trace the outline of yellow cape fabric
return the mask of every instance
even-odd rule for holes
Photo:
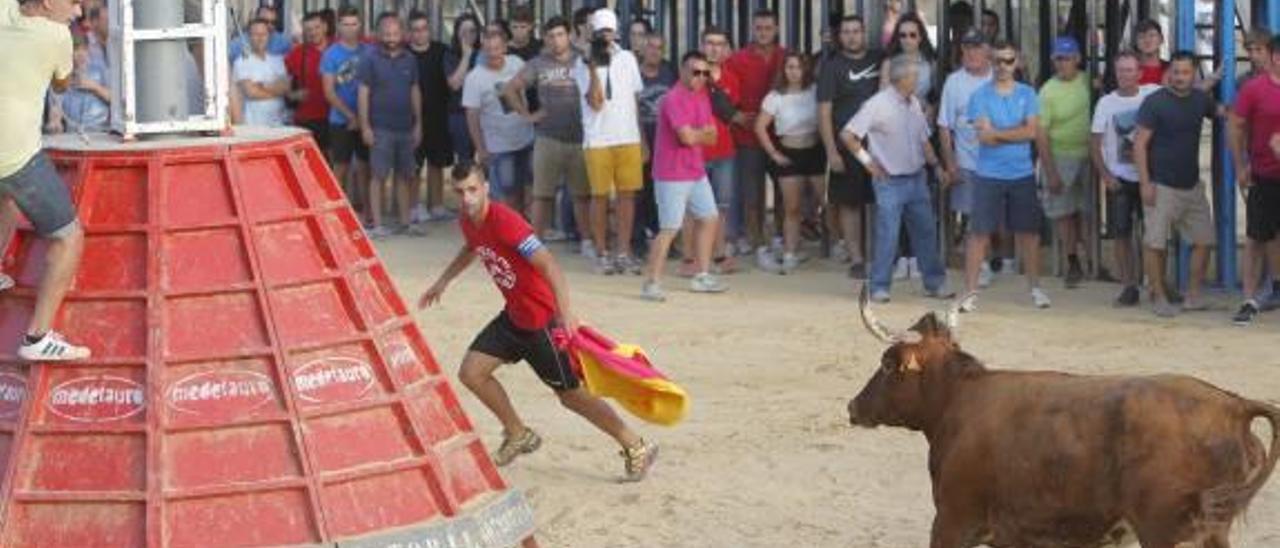
[[[580,363],[586,388],[592,395],[614,399],[626,410],[637,417],[648,422],[668,426],[678,423],[685,417],[688,406],[688,396],[682,388],[669,380],[656,376],[649,378],[637,378],[601,364],[591,353],[578,350],[576,356]],[[611,352],[626,359],[639,357],[647,359],[639,346],[618,343]]]

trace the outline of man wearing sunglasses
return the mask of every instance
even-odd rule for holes
[[[1018,245],[1034,306],[1041,309],[1050,307],[1050,299],[1039,286],[1039,249],[1042,212],[1036,185],[1031,143],[1036,140],[1039,129],[1039,102],[1034,88],[1015,80],[1020,55],[1017,47],[1007,42],[997,42],[993,47],[995,63],[995,79],[979,88],[969,100],[968,114],[978,132],[979,148],[972,220],[966,250],[966,275],[967,293],[958,304],[961,312],[976,312],[980,266],[987,254],[991,234],[1002,228],[1013,234]]]
[[[666,300],[660,282],[668,252],[675,235],[681,229],[686,212],[696,221],[693,251],[697,272],[690,284],[690,290],[697,293],[719,293],[728,288],[710,272],[711,253],[719,220],[718,209],[705,168],[705,147],[715,144],[721,136],[716,126],[706,88],[712,73],[708,61],[702,53],[694,51],[685,54],[682,60],[680,83],[671,89],[660,104],[654,146],[653,174],[660,229],[649,255],[647,278],[642,287],[642,298],[652,301]]]

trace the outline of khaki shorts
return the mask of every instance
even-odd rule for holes
[[[1062,188],[1060,193],[1050,193],[1048,177],[1042,173],[1041,195],[1045,216],[1055,220],[1081,212],[1085,210],[1085,187],[1089,164],[1087,159],[1065,158],[1059,157],[1054,159],[1061,179]]]
[[[1199,183],[1192,189],[1179,189],[1156,184],[1156,203],[1154,207],[1144,205],[1144,245],[1150,249],[1164,250],[1175,228],[1180,236],[1195,245],[1212,245],[1215,241],[1214,227],[1212,221],[1211,207],[1206,197],[1204,183]]]
[[[591,195],[597,197],[609,195],[613,192],[624,193],[632,193],[640,191],[643,187],[643,167],[641,146],[639,143],[599,148],[589,148],[585,150],[585,160]]]
[[[547,200],[554,199],[562,181],[566,184],[571,196],[576,199],[589,198],[590,192],[584,157],[584,152],[580,143],[569,143],[550,138],[538,137],[535,141],[533,151],[533,198]]]

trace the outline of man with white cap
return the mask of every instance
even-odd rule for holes
[[[588,53],[575,67],[575,77],[583,96],[584,154],[591,193],[590,228],[598,250],[596,271],[601,274],[628,273],[640,275],[641,264],[631,253],[631,236],[635,211],[635,195],[643,186],[643,160],[646,154],[641,136],[636,96],[643,90],[643,81],[637,60],[632,53],[619,47],[615,41],[618,24],[616,13],[606,7],[592,12],[589,23],[593,33]],[[617,226],[615,257],[610,257],[607,236],[609,200],[611,195],[616,195]]]

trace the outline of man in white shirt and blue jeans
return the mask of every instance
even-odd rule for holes
[[[926,164],[936,169],[944,186],[948,181],[946,172],[939,169],[938,160],[929,141],[930,131],[921,103],[914,95],[918,75],[916,62],[902,55],[889,60],[889,85],[866,102],[840,133],[843,143],[872,176],[876,203],[873,257],[870,275],[871,299],[876,302],[888,302],[900,228],[904,221],[922,270],[925,294],[933,298],[951,299],[954,295],[945,289],[946,271],[938,252],[937,232],[930,191],[927,181]],[[862,146],[861,139],[869,140],[869,151]]]
[[[235,59],[233,77],[245,98],[243,123],[250,126],[276,127],[285,125],[289,119],[284,97],[290,93],[291,87],[289,76],[281,56],[269,53],[268,47],[271,31],[268,21],[257,19],[250,23],[248,31],[250,48],[249,55]]]

